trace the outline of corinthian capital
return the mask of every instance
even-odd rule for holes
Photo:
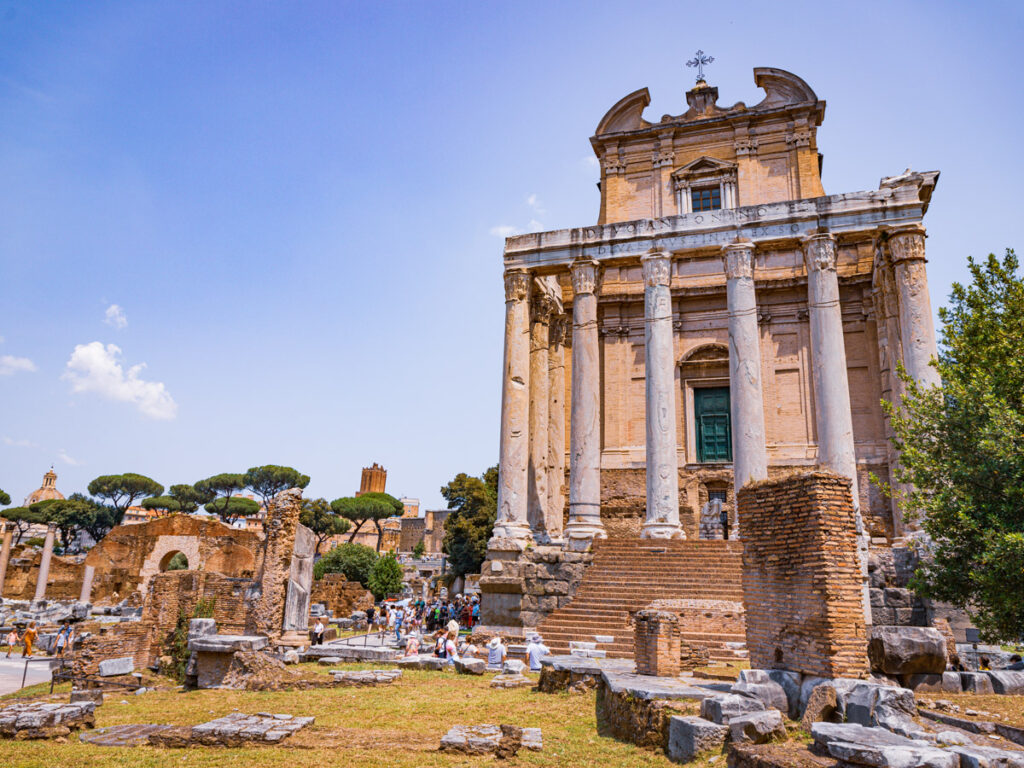
[[[642,272],[645,286],[669,286],[671,278],[671,254],[661,251],[653,251],[641,256]]]
[[[754,255],[755,247],[753,243],[733,243],[724,246],[722,255],[724,269],[728,280],[734,280],[744,278],[753,278]]]
[[[835,237],[830,233],[810,235],[803,240],[803,251],[807,272],[830,271],[835,271],[837,262]]]
[[[888,241],[889,250],[893,263],[904,261],[925,260],[925,230],[919,226],[913,226],[894,231],[890,235]]]
[[[530,276],[528,272],[524,270],[514,270],[505,273],[505,291],[506,301],[525,301],[529,293],[530,281]]]
[[[573,289],[575,294],[580,294],[595,293],[597,289],[598,275],[598,262],[591,260],[580,260],[573,262],[570,266],[570,270]]]

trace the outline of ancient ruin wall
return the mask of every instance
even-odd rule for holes
[[[4,582],[2,598],[18,600],[32,600],[34,597],[43,549],[27,546],[12,552]],[[77,600],[80,595],[81,586],[84,575],[84,564],[72,558],[54,555],[51,560],[46,595],[46,599],[67,600]]]
[[[301,509],[301,489],[290,489],[279,494],[270,501],[264,525],[265,534],[264,551],[261,569],[256,579],[252,594],[253,608],[247,617],[246,634],[261,634],[275,639],[280,637],[289,587],[292,558],[295,547]]]
[[[747,485],[738,494],[739,520],[743,543],[743,582],[747,643],[752,668],[788,670],[825,677],[864,677],[868,674],[867,641],[850,480],[837,475],[820,471]]]
[[[336,617],[347,617],[355,610],[365,610],[373,605],[373,595],[359,583],[347,580],[343,574],[337,573],[330,573],[313,582],[311,603],[320,603]]]

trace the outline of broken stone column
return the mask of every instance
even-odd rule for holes
[[[645,289],[645,348],[646,440],[646,518],[640,535],[645,538],[686,538],[679,524],[679,509],[676,404],[676,390],[672,301],[670,292],[671,272],[671,254],[656,251],[645,254],[641,259]]]
[[[529,456],[527,479],[528,519],[531,530],[536,540],[547,543],[546,527],[548,502],[549,418],[550,395],[549,388],[549,325],[554,306],[550,297],[543,289],[545,283],[541,283],[534,292],[530,306],[530,345]]]
[[[549,414],[548,437],[548,502],[546,528],[552,542],[562,541],[563,533],[566,441],[565,443],[565,336],[567,328],[567,319],[564,314],[552,318],[549,329]]]
[[[312,533],[298,522],[301,509],[301,489],[294,488],[282,492],[270,500],[264,525],[265,537],[263,561],[253,590],[250,594],[252,609],[247,619],[247,633],[265,635],[274,640],[283,640],[282,635],[289,633],[288,641],[293,642],[300,626],[302,633],[302,646],[308,642],[308,613],[312,574]]]
[[[497,517],[491,541],[498,544],[502,540],[527,541],[530,536],[527,501],[528,497],[529,425],[530,333],[528,298],[530,294],[530,274],[524,270],[514,270],[505,274],[506,315],[502,383],[501,429],[499,459],[499,481],[497,505]]]
[[[84,604],[91,603],[91,594],[95,571],[94,567],[90,565],[85,565],[84,570],[83,581],[79,598],[79,602]]]
[[[55,526],[51,524],[47,528],[36,587],[34,601],[39,601],[44,600],[49,573],[49,570],[53,552],[53,547],[56,530]]]
[[[3,591],[12,542],[13,536],[13,531],[5,521],[0,524],[0,539],[3,543],[0,543],[0,599],[2,599]]]

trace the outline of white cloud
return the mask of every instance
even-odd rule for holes
[[[62,460],[65,463],[71,466],[78,466],[82,464],[82,462],[68,455],[64,449],[60,449],[58,453],[58,458]]]
[[[580,162],[582,167],[586,168],[588,170],[600,168],[600,164],[596,156],[592,155],[589,155],[582,158]]]
[[[512,225],[498,225],[490,228],[490,234],[503,238],[504,238],[520,234],[523,232],[519,228]]]
[[[17,357],[9,355],[4,355],[0,357],[0,376],[9,376],[19,372],[34,372],[37,370],[36,366],[30,359],[23,357]]]
[[[527,196],[526,201],[527,205],[539,216],[543,216],[546,212],[543,207],[536,193]]]
[[[147,381],[139,377],[146,364],[135,365],[125,370],[121,362],[121,349],[113,344],[104,346],[99,340],[88,344],[76,345],[67,364],[67,369],[63,377],[71,382],[73,392],[94,392],[112,400],[134,404],[143,414],[151,418],[164,420],[176,418],[177,405],[162,382]]]
[[[128,323],[126,316],[122,307],[117,304],[112,304],[106,309],[104,322],[109,325],[121,330],[126,327]]]
[[[541,222],[536,219],[531,219],[528,225],[528,231],[532,232],[536,232],[544,230],[544,226]]]
[[[36,444],[26,439],[14,439],[8,436],[4,436],[2,439],[3,443],[8,446],[15,447],[33,448],[38,446]]]

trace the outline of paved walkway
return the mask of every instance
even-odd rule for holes
[[[11,693],[20,689],[25,668],[25,663],[21,656],[12,655],[9,659],[5,658],[5,654],[0,654],[0,695]],[[50,680],[49,657],[39,656],[32,656],[34,660],[29,662],[27,676],[25,682],[26,686],[32,685]]]

